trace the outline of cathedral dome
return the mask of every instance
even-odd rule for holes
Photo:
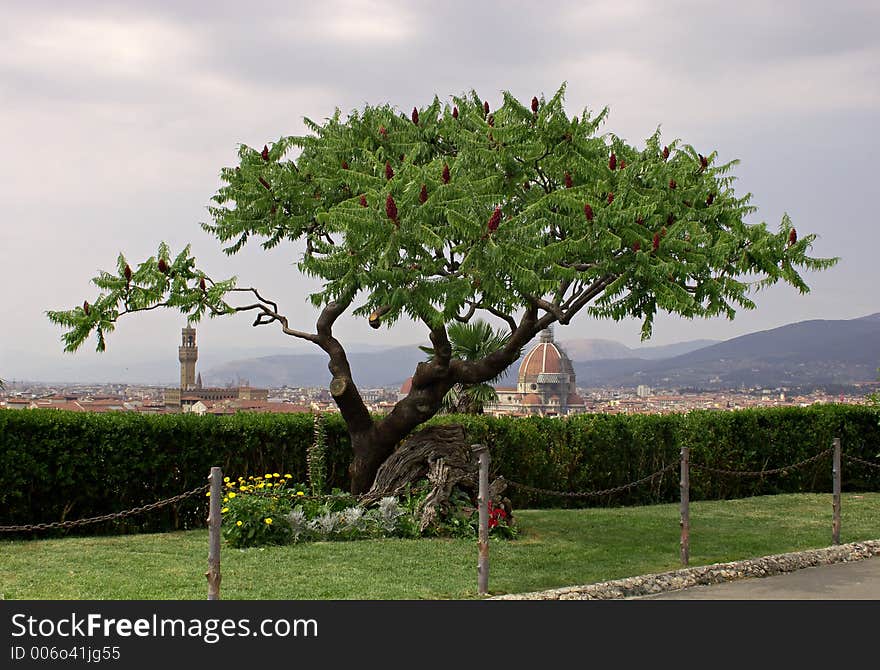
[[[565,383],[574,381],[574,370],[570,359],[561,347],[554,342],[552,330],[542,330],[539,343],[525,356],[520,366],[518,378],[519,384],[524,385],[543,383]]]

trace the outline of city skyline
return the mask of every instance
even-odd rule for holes
[[[496,106],[504,89],[523,99],[552,92],[567,81],[567,110],[612,108],[604,129],[639,144],[660,125],[664,134],[742,161],[735,171],[741,192],[752,192],[759,212],[751,219],[774,228],[787,211],[799,231],[818,233],[814,255],[842,257],[835,269],[806,276],[814,291],[804,297],[788,286],[756,294],[757,311],[741,313],[735,321],[659,318],[650,345],[702,338],[725,339],[806,319],[852,319],[880,311],[875,297],[880,271],[873,260],[872,157],[880,147],[874,128],[880,104],[880,9],[868,2],[839,3],[830,11],[820,3],[664,3],[555,3],[552,8],[451,2],[427,10],[396,2],[295,3],[284,8],[220,3],[205,17],[194,3],[137,3],[118,8],[85,1],[72,10],[60,3],[38,2],[6,10],[0,73],[4,101],[0,134],[12,159],[0,167],[6,211],[0,237],[8,278],[2,290],[7,316],[0,341],[0,378],[25,378],[36,362],[71,374],[97,362],[124,371],[133,362],[164,358],[184,321],[178,313],[156,312],[123,319],[100,356],[91,341],[74,356],[62,354],[61,332],[46,319],[44,310],[67,308],[95,296],[89,280],[101,269],[112,269],[119,251],[135,262],[154,254],[161,239],[177,250],[189,241],[204,268],[219,276],[233,275],[273,296],[305,328],[315,317],[304,296],[317,286],[292,267],[301,250],[283,246],[265,254],[257,246],[229,259],[198,225],[217,186],[220,167],[234,164],[238,143],[257,146],[303,130],[302,116],[324,119],[333,112],[388,102],[404,110],[474,88]],[[321,352],[269,328],[253,329],[245,316],[200,322],[200,335],[217,350]],[[362,320],[340,320],[341,339],[367,346],[424,343],[427,333],[413,324],[376,332]],[[559,339],[598,338],[639,345],[638,322],[599,322],[584,316],[558,332]]]

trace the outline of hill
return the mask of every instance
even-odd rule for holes
[[[809,320],[738,337],[681,355],[658,361],[648,362],[631,359],[599,362],[576,362],[575,368],[580,386],[619,386],[630,387],[640,384],[665,387],[730,388],[765,386],[816,387],[834,385],[846,386],[875,379],[880,361],[880,313],[850,320]]]

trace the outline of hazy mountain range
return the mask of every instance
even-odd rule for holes
[[[560,342],[573,360],[579,387],[610,386],[633,387],[639,384],[667,387],[717,388],[843,385],[875,380],[880,362],[880,317],[880,313],[853,320],[811,320],[745,335],[724,341],[698,340],[657,347],[630,348],[613,341],[592,339],[564,340]],[[222,385],[241,377],[258,386],[326,386],[330,379],[325,355],[317,353],[258,357],[224,363],[202,372],[205,383]],[[415,345],[351,354],[349,358],[357,383],[363,388],[399,385],[407,378],[424,355]],[[498,385],[514,385],[519,363],[509,369]]]
[[[579,387],[615,386],[632,388],[639,384],[671,388],[732,388],[762,386],[845,386],[876,379],[880,358],[880,313],[856,319],[804,321],[723,341],[697,340],[666,345],[631,348],[610,340],[581,338],[559,341],[573,361]],[[245,380],[254,386],[328,386],[330,379],[326,356],[316,348],[266,350],[214,349],[200,351],[199,369],[205,385],[224,386]],[[49,381],[110,381],[175,385],[180,372],[173,347],[168,354],[150,351],[137,360],[119,351],[109,351],[91,362],[71,357],[68,365],[60,366],[49,357],[4,350],[4,378]],[[416,345],[385,348],[354,344],[348,354],[358,386],[364,388],[401,385],[425,356]],[[502,386],[515,385],[519,362],[496,383]],[[26,377],[16,370],[28,370]]]

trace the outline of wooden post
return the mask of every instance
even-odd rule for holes
[[[490,458],[489,450],[486,445],[476,444],[472,446],[473,452],[477,455],[479,464],[478,515],[479,522],[478,537],[479,548],[478,567],[478,595],[488,595],[489,561],[489,513],[488,509],[489,499],[489,487],[488,474]]]
[[[832,470],[833,484],[833,491],[832,504],[833,510],[832,533],[832,542],[835,546],[840,544],[841,515],[841,442],[840,438],[834,438],[833,443],[833,466]]]
[[[680,456],[680,526],[681,530],[680,539],[680,556],[682,566],[688,566],[689,562],[689,531],[690,527],[689,510],[689,447],[682,445]]]
[[[209,538],[208,570],[205,574],[208,582],[208,600],[219,600],[221,576],[220,569],[221,521],[222,477],[222,470],[218,467],[212,467],[208,478],[210,482],[209,517],[208,516]]]

